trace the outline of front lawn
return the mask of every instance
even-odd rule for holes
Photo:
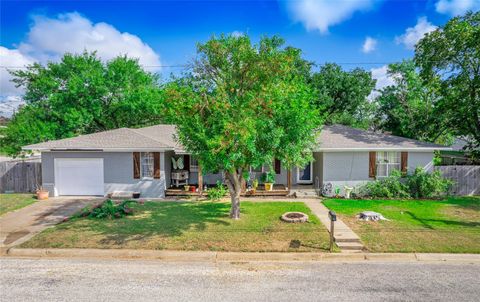
[[[265,203],[241,202],[241,220],[232,220],[228,218],[230,204],[221,202],[147,202],[143,205],[133,203],[134,215],[112,220],[102,220],[90,218],[76,218],[45,231],[23,244],[22,247],[41,248],[122,248],[145,249],[190,250],[247,251],[325,251],[328,247],[328,234],[325,228],[302,202],[271,202]],[[311,223],[297,224],[289,224],[280,221],[279,217],[286,211],[300,211],[309,215]]]
[[[342,220],[352,228],[360,237],[369,250],[375,252],[427,252],[460,253],[480,253],[480,197],[457,197],[440,201],[422,200],[352,200],[330,199],[323,202],[327,207],[337,212]],[[391,221],[367,222],[357,220],[355,215],[365,210],[369,210],[381,213]]]
[[[0,194],[0,216],[8,212],[10,212],[27,206],[37,201],[37,199],[31,194],[18,194],[14,193],[16,194]]]

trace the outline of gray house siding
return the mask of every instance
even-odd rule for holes
[[[322,186],[331,183],[333,188],[338,187],[341,191],[340,195],[344,195],[344,187],[346,186],[358,188],[367,182],[374,180],[369,177],[369,152],[323,152],[323,173],[321,173]],[[428,171],[432,171],[433,165],[433,152],[408,152],[408,173],[413,173],[416,167],[421,167]]]
[[[160,179],[133,179],[133,159],[132,152],[42,152],[42,178],[43,186],[50,191],[52,197],[55,193],[54,158],[102,158],[104,163],[104,181],[105,195],[114,191],[136,191],[140,192],[142,197],[164,197],[166,185],[165,168],[165,157],[163,152],[160,153]]]

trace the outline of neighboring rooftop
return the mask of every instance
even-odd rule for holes
[[[175,126],[171,125],[158,125],[136,129],[128,128],[123,128],[52,141],[26,146],[22,149],[31,150],[101,150],[107,151],[136,150],[174,150],[179,153],[184,152],[182,147],[175,139],[176,133]],[[318,151],[364,150],[407,150],[412,149],[437,150],[441,149],[450,150],[450,148],[443,146],[419,141],[391,135],[367,131],[339,125],[331,125],[323,128],[318,138]]]

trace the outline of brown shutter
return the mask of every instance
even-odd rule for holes
[[[369,152],[369,177],[374,178],[375,178],[376,174],[376,152]]]
[[[402,174],[406,174],[407,173],[408,161],[408,152],[401,152],[401,170]]]
[[[154,164],[154,178],[156,179],[160,179],[160,152],[153,152]]]
[[[190,155],[186,154],[184,156],[184,169],[188,171],[190,171]]]
[[[133,152],[133,178],[135,179],[139,179],[140,177],[140,152]]]
[[[281,161],[277,159],[274,160],[274,165],[275,173],[277,174],[281,174]]]

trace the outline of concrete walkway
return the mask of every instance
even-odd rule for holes
[[[63,197],[61,198],[53,198],[43,201],[39,201],[29,206],[6,214],[0,217],[0,248],[5,249],[23,243],[38,233],[49,227],[61,222],[64,218],[69,217],[86,206],[92,204],[96,204],[104,200],[104,198],[87,198]]]
[[[337,216],[337,220],[334,226],[334,236],[335,242],[342,252],[349,251],[361,251],[365,249],[365,248],[361,242],[359,236],[355,233],[342,221]],[[330,231],[330,219],[328,215],[329,210],[318,200],[302,200],[320,220],[324,224],[326,228]]]

